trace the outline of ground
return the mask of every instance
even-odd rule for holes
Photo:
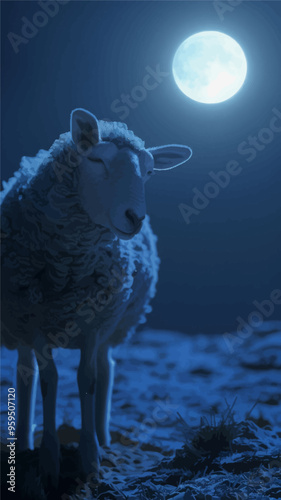
[[[82,482],[77,469],[77,444],[79,440],[80,413],[76,375],[80,352],[58,349],[56,359],[59,375],[57,422],[61,444],[62,468],[59,496],[63,500],[83,498],[118,499],[218,499],[246,499],[281,498],[281,434],[280,430],[281,370],[281,322],[268,322],[245,338],[201,334],[194,336],[168,331],[145,330],[138,333],[127,343],[116,350],[116,371],[111,420],[112,447],[104,450],[98,489],[94,475],[86,484]],[[17,494],[12,498],[45,499],[38,475],[38,449],[17,454]],[[2,349],[2,391],[1,414],[2,440],[2,498],[8,498],[6,487],[7,388],[15,385],[16,353]],[[42,410],[40,390],[38,388],[36,412],[35,445],[39,446],[42,430]]]

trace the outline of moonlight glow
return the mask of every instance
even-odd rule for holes
[[[247,63],[245,55],[239,44],[231,37],[222,33],[214,31],[207,31],[198,33],[190,37],[183,42],[178,49],[175,55],[173,63],[173,75],[178,86],[183,93],[192,99],[204,103],[216,103],[224,101],[236,94],[243,84],[245,80],[247,72]]]

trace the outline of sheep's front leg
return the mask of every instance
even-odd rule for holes
[[[107,344],[99,348],[97,356],[97,364],[98,368],[97,373],[97,384],[95,408],[96,428],[98,440],[101,446],[105,445],[110,446],[110,439],[109,424],[111,407],[111,403],[114,375],[114,362],[111,355],[111,349]]]
[[[17,376],[17,425],[16,429],[17,443],[17,449],[20,451],[28,449],[33,449],[33,431],[34,415],[36,396],[36,391],[38,375],[38,367],[35,355],[32,349],[26,346],[20,346],[18,349]]]
[[[81,406],[81,417],[82,425],[79,448],[81,465],[81,472],[84,474],[85,478],[89,475],[94,473],[98,475],[99,463],[99,449],[95,426],[95,401],[97,370],[97,344],[93,335],[90,339],[87,339],[84,346],[81,350],[81,356],[78,371],[78,383]],[[94,479],[92,475],[90,479]]]
[[[43,483],[47,490],[53,488],[57,488],[59,476],[59,453],[60,451],[59,442],[56,430],[56,400],[58,376],[56,366],[52,357],[52,353],[48,351],[47,359],[43,357],[43,351],[35,351],[38,357],[39,373],[43,404],[43,435],[40,449],[39,460],[39,465]],[[42,358],[45,361],[42,363]]]

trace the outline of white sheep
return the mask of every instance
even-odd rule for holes
[[[159,263],[156,246],[156,239],[146,215],[145,184],[154,171],[173,168],[189,159],[192,153],[189,147],[175,145],[146,149],[143,141],[134,135],[125,124],[98,121],[94,115],[84,109],[75,109],[71,115],[71,131],[62,135],[48,151],[40,150],[35,158],[23,158],[19,169],[4,186],[2,206],[2,243],[3,270],[2,341],[7,348],[18,349],[17,382],[17,446],[19,450],[33,448],[32,426],[33,422],[38,366],[43,400],[43,434],[40,452],[40,467],[45,485],[56,486],[59,473],[59,443],[56,431],[55,414],[58,375],[53,356],[53,348],[60,346],[72,349],[79,348],[81,352],[78,374],[82,427],[79,447],[83,474],[89,474],[98,462],[100,445],[108,445],[110,440],[109,427],[110,405],[113,381],[112,349],[145,320],[145,314],[150,311],[149,303],[155,292]]]

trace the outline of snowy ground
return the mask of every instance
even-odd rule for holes
[[[203,492],[211,476],[201,471],[196,479],[198,489],[191,489],[194,478],[180,473],[167,475],[167,468],[176,466],[173,458],[176,450],[182,448],[185,441],[184,432],[191,433],[200,427],[200,418],[206,417],[209,423],[216,421],[235,400],[234,415],[236,423],[248,419],[247,428],[243,428],[244,438],[248,440],[248,445],[255,434],[256,454],[264,453],[265,457],[258,466],[273,468],[276,464],[273,459],[278,458],[277,468],[280,473],[281,457],[279,462],[280,445],[281,355],[281,322],[268,322],[247,338],[236,343],[232,353],[223,335],[202,335],[190,336],[174,332],[146,330],[135,335],[129,343],[118,348],[115,354],[116,362],[116,371],[111,423],[112,445],[111,450],[104,450],[104,460],[102,470],[104,484],[113,484],[114,494],[105,493],[99,498],[200,498],[199,490]],[[79,442],[80,413],[76,375],[80,352],[59,349],[56,358],[59,375],[57,421],[61,443],[65,445]],[[2,349],[2,373],[1,412],[2,442],[5,442],[7,423],[7,389],[15,384],[16,353]],[[36,415],[35,444],[39,445],[42,429],[42,410],[40,390],[38,389]],[[271,498],[262,491],[254,496],[245,496],[241,489],[240,496],[224,498]],[[234,453],[239,467],[239,449],[232,450],[232,462]],[[222,481],[215,471],[212,483]],[[212,491],[210,498],[219,498],[208,485],[208,491]],[[179,422],[179,414],[186,423],[188,428]],[[281,498],[281,488],[279,496],[274,496],[274,489],[272,498]],[[189,490],[185,484],[188,479]]]

